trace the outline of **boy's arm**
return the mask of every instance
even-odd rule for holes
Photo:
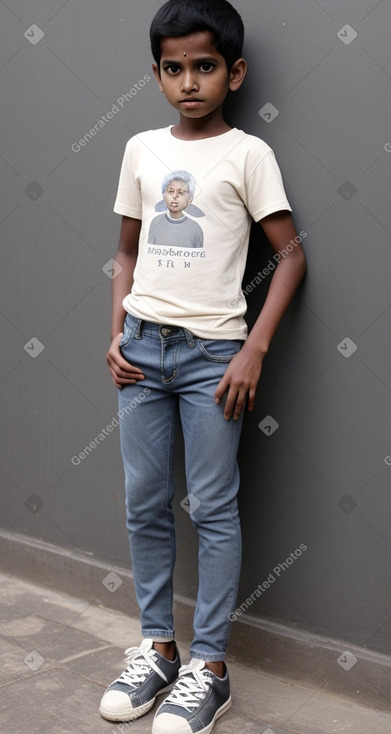
[[[120,389],[127,384],[133,384],[145,378],[142,371],[125,360],[122,356],[119,345],[122,335],[123,326],[126,312],[122,304],[123,299],[129,294],[133,283],[133,274],[137,259],[139,238],[141,224],[140,220],[123,216],[121,227],[120,237],[115,259],[122,269],[112,281],[112,318],[111,345],[106,358],[114,383]]]
[[[259,316],[241,350],[231,361],[215,393],[216,403],[220,403],[224,393],[228,391],[224,414],[225,419],[237,419],[243,409],[248,395],[248,410],[252,410],[254,406],[256,388],[261,374],[263,359],[280,322],[288,307],[306,271],[306,259],[300,243],[285,257],[281,259],[273,275],[266,300]],[[276,253],[284,249],[291,239],[294,239],[297,235],[291,216],[288,211],[281,211],[263,218],[260,222],[271,245]]]

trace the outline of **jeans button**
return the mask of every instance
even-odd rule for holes
[[[160,332],[162,336],[167,337],[172,335],[178,332],[179,331],[179,327],[173,326],[160,326]]]

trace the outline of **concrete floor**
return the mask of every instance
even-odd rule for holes
[[[0,629],[1,651],[0,684],[0,731],[9,734],[96,734],[151,733],[153,710],[136,722],[125,724],[113,724],[102,719],[98,713],[99,700],[105,688],[123,669],[125,649],[140,642],[138,621],[102,607],[94,607],[85,601],[30,584],[8,575],[0,574]],[[368,706],[325,691],[323,687],[300,684],[300,680],[282,679],[233,660],[228,660],[232,686],[233,706],[215,725],[214,734],[331,734],[335,732],[351,732],[355,734],[382,734],[391,731],[391,714],[386,711]],[[187,645],[179,640],[182,662],[188,662]]]

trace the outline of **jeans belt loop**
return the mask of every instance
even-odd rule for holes
[[[142,339],[142,331],[143,323],[142,319],[138,319],[134,336],[135,339]]]
[[[189,348],[193,348],[195,345],[194,335],[189,331],[186,329],[184,329],[184,331]]]

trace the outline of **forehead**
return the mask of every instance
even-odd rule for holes
[[[167,188],[173,187],[176,188],[182,188],[185,190],[187,190],[187,184],[177,179],[174,179],[168,183]]]
[[[172,60],[179,58],[183,59],[184,52],[188,56],[207,57],[213,56],[220,57],[215,44],[213,34],[209,31],[205,30],[178,37],[164,37],[161,41],[161,60],[168,59]]]

